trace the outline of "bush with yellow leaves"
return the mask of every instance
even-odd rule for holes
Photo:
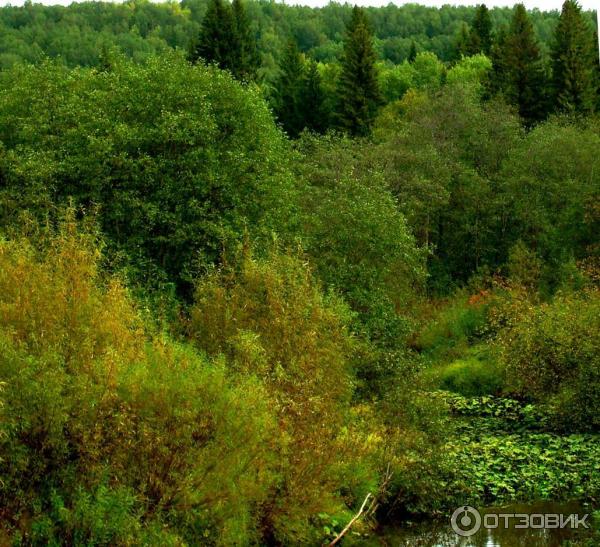
[[[273,458],[276,422],[264,386],[251,375],[231,377],[222,361],[205,359],[188,345],[175,343],[166,336],[148,333],[128,292],[116,278],[101,274],[101,247],[95,237],[78,229],[71,212],[57,230],[32,243],[31,238],[0,239],[0,374],[2,410],[0,420],[0,539],[38,543],[59,542],[70,544],[183,544],[201,541],[211,544],[246,544],[257,540],[260,533],[256,515],[273,488],[275,473]]]

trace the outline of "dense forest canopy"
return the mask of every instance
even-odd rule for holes
[[[511,9],[393,6],[363,9],[334,3],[317,10],[268,2],[212,0],[208,2],[36,5],[0,10],[0,545],[372,545],[385,524],[410,528],[410,521],[449,517],[457,507],[574,500],[598,516],[600,493],[600,82],[595,25],[575,0],[566,0],[560,13],[529,12],[520,4]],[[600,543],[597,523],[567,545],[590,546]]]
[[[187,49],[196,37],[208,6],[208,0],[185,0],[181,2],[156,3],[141,0],[121,3],[91,2],[74,3],[67,7],[42,5],[28,2],[22,7],[0,7],[0,68],[18,61],[36,62],[45,56],[62,57],[69,66],[93,66],[99,64],[103,52],[115,45],[130,57],[140,59],[169,48]],[[252,2],[246,5],[264,65],[267,69],[280,60],[285,44],[293,37],[302,52],[319,61],[330,61],[340,58],[346,23],[350,20],[352,4],[332,3],[322,8],[311,8],[266,1]],[[391,4],[385,7],[365,9],[373,27],[376,49],[381,59],[399,63],[408,58],[414,41],[419,51],[431,51],[444,61],[450,61],[456,57],[455,43],[463,24],[472,24],[476,11],[475,7],[445,6],[439,9],[412,4],[398,6]],[[542,12],[535,10],[530,15],[544,54],[549,52],[552,35],[558,19],[559,12]],[[510,8],[493,8],[489,13],[495,28],[508,26],[512,12]]]

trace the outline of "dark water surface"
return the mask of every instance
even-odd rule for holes
[[[479,531],[469,537],[460,537],[451,527],[450,519],[425,521],[415,524],[404,524],[400,526],[390,526],[383,529],[377,538],[372,538],[364,545],[371,547],[381,546],[398,547],[408,546],[415,547],[452,547],[456,546],[489,547],[552,547],[559,546],[568,540],[583,540],[590,537],[594,526],[592,520],[592,509],[577,502],[540,502],[528,504],[518,504],[500,507],[480,509],[481,524]],[[572,521],[564,528],[548,529],[514,528],[525,520],[509,517],[494,517],[493,514],[509,515],[514,514],[540,515],[551,514],[563,515],[578,514],[581,520],[585,514],[590,514],[586,521],[590,529],[586,529],[581,524],[577,530],[572,528]],[[457,521],[466,516],[465,528],[470,530],[476,519],[469,511],[462,510],[459,514]],[[541,517],[535,517],[531,520],[534,526],[540,526],[542,522]],[[498,527],[494,529],[485,528],[484,523],[493,525],[498,521]],[[553,516],[548,522],[553,523]],[[458,521],[459,528],[463,525]],[[508,521],[508,528],[504,525]]]

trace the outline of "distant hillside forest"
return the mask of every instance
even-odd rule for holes
[[[28,2],[22,7],[4,7],[0,9],[0,67],[7,67],[17,61],[37,62],[45,56],[61,56],[69,66],[98,66],[102,51],[116,46],[129,56],[140,59],[169,48],[187,49],[199,33],[209,0],[185,0],[181,2],[152,3],[144,0],[116,4],[100,2],[75,3],[69,6],[45,6]],[[287,42],[293,37],[301,51],[320,62],[328,62],[342,57],[344,32],[352,11],[351,4],[332,3],[322,8],[294,6],[264,0],[247,3],[247,10],[261,55],[263,68],[267,72],[275,70]],[[473,24],[477,8],[445,6],[440,9],[411,4],[400,6],[391,5],[379,8],[365,8],[375,34],[375,47],[380,58],[397,64],[408,58],[414,43],[418,51],[432,51],[443,61],[450,62],[459,56],[457,45],[464,26]],[[559,13],[533,10],[530,16],[543,53],[548,53]],[[511,7],[490,10],[491,21],[496,30],[509,25],[512,14]]]

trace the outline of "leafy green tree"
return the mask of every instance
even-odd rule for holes
[[[416,71],[413,64],[409,63],[407,60],[400,64],[392,66],[382,66],[379,71],[380,87],[384,99],[388,103],[401,99],[408,90],[415,87],[415,83]]]
[[[519,121],[502,102],[495,100],[482,103],[477,89],[470,82],[458,79],[448,84],[434,97],[408,92],[397,107],[393,104],[383,112],[374,131],[377,147],[364,161],[373,169],[382,164],[386,181],[397,197],[398,203],[419,243],[436,249],[429,258],[430,283],[433,289],[444,291],[455,282],[468,279],[478,268],[499,266],[504,252],[504,238],[499,220],[500,207],[504,198],[499,195],[496,178],[510,150],[518,143],[521,132]],[[395,115],[394,108],[401,108],[402,116]]]
[[[486,56],[482,54],[478,54],[470,57],[465,57],[455,64],[446,74],[446,83],[452,85],[459,83],[470,86],[477,90],[481,95],[488,84],[490,74],[492,69],[492,61]]]
[[[499,176],[499,192],[503,197],[506,227],[503,238],[505,243],[511,245],[521,240],[543,260],[542,282],[550,292],[562,282],[562,266],[573,261],[579,261],[596,254],[600,227],[600,211],[597,205],[600,199],[600,175],[595,167],[597,153],[600,148],[600,136],[596,127],[590,124],[572,125],[559,118],[537,126],[524,140],[512,148]]]
[[[543,63],[531,21],[523,4],[518,4],[514,9],[512,21],[507,33],[502,33],[494,53],[494,81],[492,87],[503,94],[508,102],[518,106],[520,114],[528,125],[542,119],[546,113],[546,78]]]
[[[317,271],[327,287],[341,292],[358,316],[356,331],[367,333],[370,338],[383,345],[391,345],[405,334],[406,325],[399,310],[405,309],[415,290],[419,290],[424,279],[423,261],[424,255],[418,247],[405,219],[384,179],[382,170],[374,167],[370,157],[357,162],[356,158],[361,156],[362,147],[347,137],[341,138],[307,136],[300,140],[299,177],[308,182],[301,195],[304,238],[307,252],[313,260]]]
[[[341,64],[342,70],[338,84],[338,123],[340,127],[353,135],[365,135],[369,133],[381,101],[376,65],[376,55],[373,45],[373,38],[365,12],[360,7],[354,7],[350,21],[347,27],[344,43],[344,53]]]
[[[257,88],[241,85],[225,72],[213,67],[191,65],[175,53],[140,64],[118,58],[108,74],[88,69],[70,70],[58,63],[46,63],[40,67],[20,66],[0,73],[0,138],[4,146],[0,159],[0,169],[6,182],[0,192],[0,223],[13,224],[23,209],[41,218],[70,197],[83,206],[99,205],[103,211],[101,223],[110,248],[128,259],[131,274],[137,281],[173,282],[185,294],[201,266],[220,261],[224,249],[242,238],[245,231],[258,238],[257,228],[266,239],[272,231],[285,232],[274,218],[295,202],[291,176],[286,166],[287,146]],[[25,127],[20,119],[27,119],[27,131],[16,130]]]
[[[481,4],[476,11],[469,35],[467,45],[467,52],[471,55],[482,53],[489,56],[492,45],[492,23],[489,11],[485,4]]]
[[[552,79],[555,108],[560,111],[584,113],[588,113],[594,110],[597,97],[596,65],[597,61],[592,31],[584,18],[579,5],[576,0],[565,0],[556,30],[552,50],[552,64],[553,74]]]
[[[441,87],[445,73],[445,69],[444,65],[433,52],[421,52],[416,55],[415,61],[411,64],[414,70],[414,84],[417,89],[432,91],[436,91]]]

